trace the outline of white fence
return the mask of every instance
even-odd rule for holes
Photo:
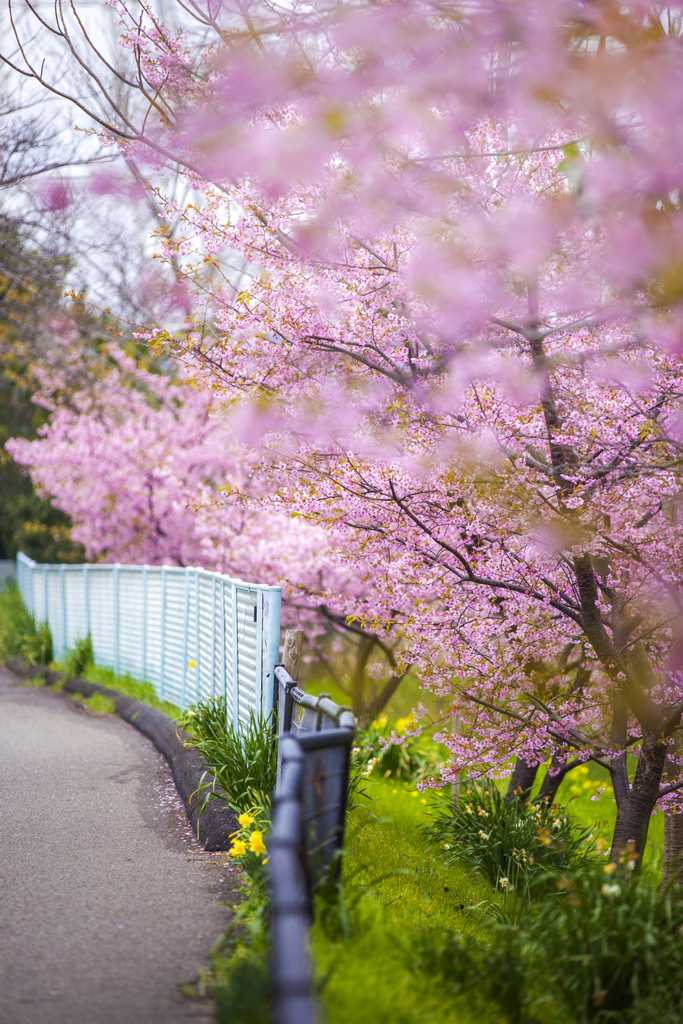
[[[47,621],[52,633],[55,659],[59,659],[79,639],[91,635],[96,663],[153,683],[158,696],[182,708],[212,696],[226,696],[228,715],[235,723],[248,721],[250,709],[269,711],[273,705],[274,666],[279,660],[281,588],[247,583],[201,569],[101,564],[65,565],[38,564],[20,552],[17,558],[18,586],[25,603],[38,622]]]

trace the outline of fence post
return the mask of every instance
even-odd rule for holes
[[[147,636],[147,565],[143,565],[142,570],[142,622],[141,626],[142,632],[141,673],[141,678],[144,682],[146,678]]]
[[[163,700],[165,688],[164,684],[165,674],[165,627],[166,595],[166,566],[161,566],[161,614],[160,637],[160,670],[159,693]]]
[[[255,654],[255,669],[256,697],[257,710],[261,714],[271,709],[265,704],[265,692],[264,667],[263,662],[264,658],[263,639],[264,597],[263,591],[259,588],[254,595],[254,620],[256,627]]]
[[[221,578],[221,634],[222,638],[221,657],[221,677],[222,693],[226,700],[226,709],[227,707],[227,647],[226,624],[226,616],[225,605],[226,593],[225,580]]]
[[[277,587],[270,587],[264,594],[267,598],[267,613],[265,657],[266,661],[265,670],[264,712],[269,713],[276,706],[278,690],[274,675],[274,667],[279,661],[280,638],[281,598],[281,589]]]
[[[188,629],[189,601],[189,572],[186,568],[184,575],[185,579],[184,606],[183,642],[182,649],[182,665],[181,686],[180,707],[183,712],[185,709],[185,702],[187,667]]]
[[[67,650],[67,632],[66,609],[65,578],[65,565],[61,563],[59,567],[60,577],[60,592],[62,619],[62,657]]]
[[[34,570],[33,565],[29,568],[24,562],[24,575],[28,572],[30,584],[31,606],[30,610],[31,614],[35,616],[35,602],[34,579]]]
[[[195,568],[195,669],[195,702],[199,701],[200,697],[201,648],[200,643],[200,583],[199,570]]]
[[[300,662],[304,639],[304,631],[288,629],[285,634],[282,663],[285,669],[294,681],[298,681],[299,675]]]
[[[211,695],[215,695],[216,652],[216,599],[217,579],[215,573],[212,576],[212,602],[211,606],[212,610],[211,629]]]
[[[237,585],[233,581],[232,588],[232,661],[233,697],[233,724],[236,729],[239,722],[239,681],[238,658],[237,629],[238,620],[237,615]]]
[[[274,1024],[314,1024],[318,1017],[312,995],[312,973],[308,950],[308,933],[310,925],[310,903],[304,861],[304,829],[302,795],[306,759],[300,744],[292,737],[286,736],[281,738],[283,770],[275,795],[272,827],[268,843],[271,918],[270,922],[272,1007]]]
[[[83,566],[84,607],[86,631],[86,637],[91,634],[90,612],[89,591],[89,567],[86,562]]]
[[[116,676],[119,676],[120,664],[119,647],[120,643],[119,600],[119,564],[115,564],[113,568],[114,609],[114,671]]]

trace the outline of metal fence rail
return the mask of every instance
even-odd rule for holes
[[[272,961],[271,982],[274,1024],[314,1024],[317,1018],[315,1003],[312,998],[312,972],[308,952],[308,934],[312,919],[307,870],[304,853],[304,836],[302,794],[305,766],[305,756],[299,743],[290,736],[280,736],[279,755],[282,761],[282,769],[274,800],[272,829],[268,844],[271,897],[271,933]]]
[[[275,671],[279,731],[278,760],[278,780],[275,793],[273,823],[269,844],[272,915],[271,923],[273,1010],[275,1024],[312,1024],[318,1017],[312,993],[312,975],[307,946],[311,915],[310,886],[327,871],[339,869],[334,857],[343,840],[349,781],[351,747],[355,731],[355,720],[350,710],[337,705],[327,697],[312,697],[299,688],[283,666],[277,665]]]
[[[302,791],[304,828],[309,869],[315,876],[329,868],[336,850],[341,847],[343,840],[352,741],[355,733],[355,719],[350,709],[338,705],[326,696],[314,697],[301,690],[282,665],[275,666],[279,736],[288,735],[297,739],[303,752],[306,764]],[[282,744],[278,756],[278,779],[281,772]]]
[[[225,696],[229,715],[234,723],[247,722],[251,709],[268,712],[274,705],[274,666],[279,658],[281,588],[272,586],[251,584],[202,569],[102,564],[64,565],[38,564],[20,552],[17,558],[18,587],[25,603],[38,622],[47,621],[52,633],[55,658],[59,659],[78,640],[91,635],[96,663],[152,683],[159,696],[181,707],[216,696]]]

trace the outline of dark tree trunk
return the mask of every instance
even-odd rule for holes
[[[572,768],[561,764],[554,754],[552,760],[541,786],[537,799],[538,802],[542,801],[546,801],[550,804],[554,803],[559,788],[565,776]]]
[[[393,674],[379,693],[371,697],[366,703],[362,705],[362,710],[356,716],[359,728],[363,728],[370,724],[374,719],[384,708],[396,691],[400,683],[406,677],[403,675]]]
[[[664,842],[662,872],[662,882],[663,888],[672,882],[678,891],[679,897],[683,884],[683,813],[666,813],[664,823]]]
[[[363,714],[365,699],[365,685],[366,679],[365,675],[368,661],[375,643],[374,638],[367,636],[359,637],[352,681],[352,700],[353,712],[356,718],[360,719]]]
[[[521,803],[528,801],[534,784],[539,766],[530,764],[521,758],[517,758],[516,764],[512,775],[510,781],[506,795],[506,803],[511,804],[516,800]]]
[[[680,893],[683,888],[683,813],[671,813],[665,812],[664,825],[664,839],[662,873],[662,884],[664,888],[671,882]],[[665,767],[664,783],[668,785],[677,782],[680,778],[681,771],[678,764],[668,756]],[[669,748],[671,752],[679,755],[683,746],[683,731],[679,729],[674,733],[673,742],[673,748]]]
[[[615,688],[613,696],[613,713],[611,733],[611,742],[616,747],[620,747],[621,751],[610,761],[610,773],[617,809],[629,797],[629,790],[626,747],[628,715],[628,708],[622,692]]]
[[[659,733],[648,732],[644,734],[641,751],[631,791],[618,808],[611,854],[615,861],[628,849],[633,849],[637,857],[637,867],[644,849],[651,815],[658,797],[667,750],[666,744],[661,739]]]

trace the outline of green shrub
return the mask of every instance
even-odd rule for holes
[[[68,650],[64,659],[64,670],[67,679],[82,676],[89,666],[94,663],[94,654],[91,636],[89,633],[86,637],[76,641],[72,648]]]
[[[53,653],[52,637],[47,623],[36,624],[34,617],[27,611],[17,587],[7,586],[0,592],[0,660],[6,662],[15,657],[38,664],[48,665],[52,661]]]
[[[51,632],[47,622],[41,622],[35,629],[33,633],[26,634],[19,648],[18,653],[24,660],[42,665],[49,665],[53,659],[53,644]]]
[[[500,891],[517,894],[528,900],[553,885],[555,873],[569,870],[591,852],[589,830],[580,828],[556,805],[506,803],[504,795],[493,783],[470,783],[464,788],[455,815],[450,806],[444,808],[425,830],[426,834],[439,844],[447,860],[461,860],[477,870]]]
[[[393,776],[420,780],[433,773],[442,759],[439,745],[429,735],[409,736],[406,731],[414,726],[414,721],[411,716],[401,719],[390,725],[386,715],[381,715],[365,729],[358,731],[355,740],[354,757],[358,765],[369,765],[372,773],[385,777]],[[405,737],[403,742],[398,744],[389,742],[392,733]]]
[[[217,786],[221,788],[230,806],[238,812],[246,812],[256,803],[269,808],[271,794],[275,788],[277,768],[277,749],[272,730],[272,715],[257,714],[251,711],[248,725],[235,727],[233,723],[227,724],[226,698],[219,697],[188,708],[182,717],[181,724],[188,734],[188,745],[202,754],[213,774]]]
[[[533,958],[538,1004],[543,1006],[540,979],[551,976],[556,998],[564,1004],[571,1018],[583,1022],[613,1022],[621,1024],[645,1024],[656,1021],[683,1019],[683,903],[647,880],[628,880],[628,873],[616,870],[613,864],[600,865],[587,864],[571,878],[560,880],[565,896],[560,900],[544,902],[528,934],[529,952]],[[665,1003],[668,1008],[666,1016],[661,1014],[661,994],[667,992]],[[654,1002],[660,1002],[660,1009],[654,1014]]]
[[[412,941],[410,949],[405,949],[406,964],[413,975],[432,983],[436,980],[444,998],[465,1006],[488,1024],[502,1020],[514,1024],[525,1020],[524,1009],[526,990],[529,977],[529,966],[519,939],[519,929],[501,926],[491,946],[486,947],[469,939],[466,944],[460,935],[433,931],[426,931]]]
[[[554,895],[543,898],[537,912],[527,916],[524,927],[502,923],[495,927],[491,947],[452,935],[426,931],[412,946],[408,960],[411,972],[436,980],[451,997],[469,1007],[476,1006],[487,1020],[556,1024],[671,1024],[683,1018],[683,904],[645,879],[627,881],[626,873],[611,872],[615,866],[586,861],[574,874],[557,877]]]

